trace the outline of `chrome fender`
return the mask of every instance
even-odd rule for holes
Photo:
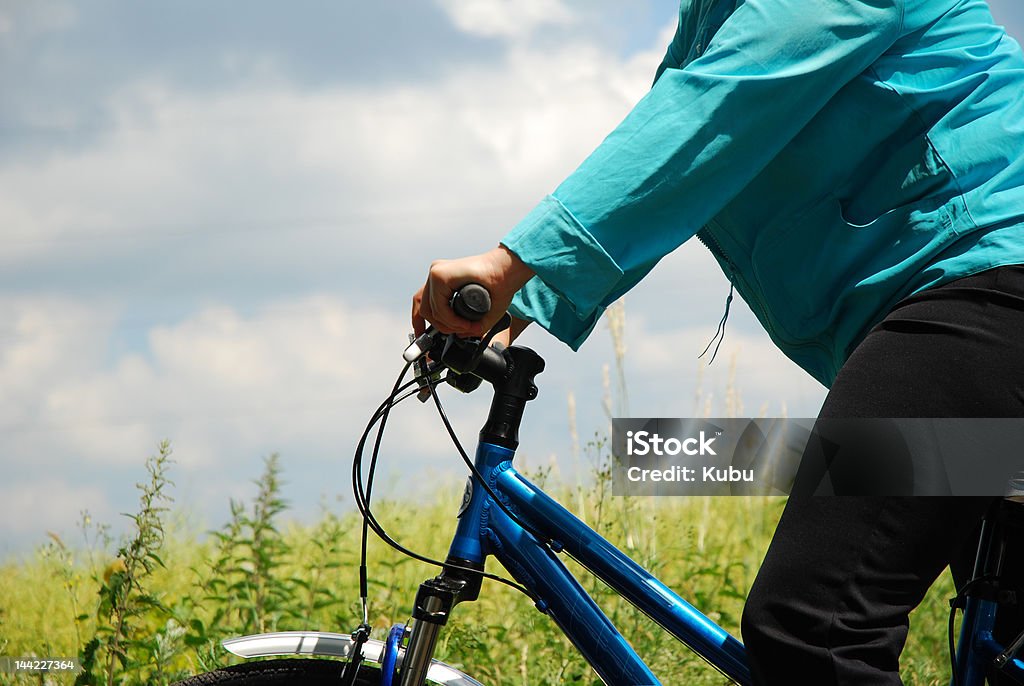
[[[354,642],[350,635],[337,633],[313,631],[288,631],[236,637],[222,641],[223,647],[230,652],[244,658],[293,655],[311,655],[344,658],[350,657]],[[484,686],[479,682],[449,665],[433,659],[426,675],[428,679],[444,686]],[[370,639],[362,645],[363,658],[381,663],[385,647],[382,641]]]

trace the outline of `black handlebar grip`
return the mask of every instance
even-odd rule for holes
[[[463,286],[455,292],[452,298],[451,305],[457,315],[469,321],[479,321],[488,313],[491,307],[490,295],[486,288],[479,284],[471,283]]]

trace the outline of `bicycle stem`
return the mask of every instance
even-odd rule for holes
[[[533,382],[535,375],[544,370],[544,361],[538,354],[528,348],[514,346],[504,351],[507,373],[501,378],[492,382],[495,391],[486,422],[480,432],[480,440],[514,450],[518,447],[518,433],[526,403],[537,397],[537,388]]]

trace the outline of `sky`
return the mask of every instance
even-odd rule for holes
[[[0,0],[0,338],[0,559],[33,549],[53,530],[71,540],[83,511],[121,531],[136,503],[145,460],[165,438],[174,446],[175,502],[201,530],[224,522],[230,498],[250,498],[265,456],[279,452],[292,513],[308,520],[323,507],[350,509],[349,460],[365,421],[400,371],[412,293],[421,285],[431,260],[486,251],[592,150],[648,88],[674,26],[676,6],[671,0],[441,0],[377,3],[250,0],[244,6],[223,2],[134,3],[123,1]],[[625,299],[623,394],[610,328],[601,323],[578,354],[536,329],[522,338],[549,362],[523,426],[520,456],[530,466],[554,465],[563,478],[572,479],[588,441],[607,432],[606,394],[612,393],[612,413],[625,416],[763,415],[814,416],[826,390],[777,352],[741,301],[735,301],[718,357],[711,367],[696,359],[716,330],[729,285],[705,250],[692,241],[668,258]],[[378,492],[422,496],[458,481],[463,467],[430,406],[411,402],[398,409],[384,447]],[[459,397],[453,390],[443,398],[464,443],[471,447],[489,401],[484,392]],[[1013,35],[1024,36],[1024,9],[1014,0],[992,0],[992,10]]]

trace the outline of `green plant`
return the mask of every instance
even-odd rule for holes
[[[152,632],[146,625],[153,615],[171,620],[171,611],[147,587],[154,570],[165,566],[160,554],[164,539],[164,517],[172,498],[165,491],[172,483],[167,477],[171,452],[170,444],[164,440],[159,446],[158,454],[146,460],[149,482],[136,484],[140,492],[139,512],[130,516],[134,524],[134,535],[119,548],[116,560],[106,568],[100,589],[96,613],[97,624],[94,636],[85,645],[82,656],[83,670],[79,675],[76,684],[123,683],[123,672],[137,669],[150,673],[158,683],[167,683],[161,673],[164,662],[157,659],[157,653],[165,649],[169,626],[166,622],[161,645],[161,631]]]
[[[263,473],[256,481],[257,495],[249,512],[244,503],[232,500],[230,520],[223,529],[214,533],[217,546],[217,556],[206,585],[208,591],[204,599],[217,607],[208,625],[193,621],[192,627],[211,639],[234,633],[259,633],[278,629],[283,621],[303,614],[296,604],[297,590],[302,587],[285,569],[292,552],[292,545],[279,531],[279,518],[288,506],[280,495],[281,488],[279,455],[274,454],[265,459]]]

